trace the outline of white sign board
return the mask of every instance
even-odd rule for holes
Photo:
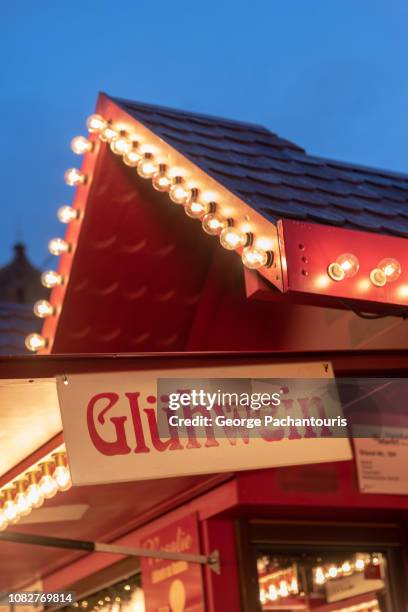
[[[388,437],[379,439],[373,438],[355,438],[354,443],[359,484],[360,491],[364,493],[408,495],[408,439],[402,436],[402,431],[394,432],[401,437]],[[393,432],[388,431],[387,437]]]
[[[244,427],[238,428],[231,434],[232,428],[224,428],[224,435],[215,436],[210,426],[204,427],[207,437],[195,437],[190,426],[188,436],[163,435],[158,425],[157,410],[157,379],[235,379],[239,388],[241,379],[251,379],[255,387],[259,382],[265,392],[264,379],[276,379],[275,387],[282,378],[322,379],[334,377],[330,368],[320,363],[283,365],[242,365],[238,366],[139,371],[135,372],[71,375],[56,379],[65,439],[73,483],[83,485],[264,468],[278,466],[348,460],[352,457],[348,438],[334,437],[327,427],[324,436],[310,427],[277,428],[272,435],[262,424],[259,436],[247,437]],[[325,405],[320,397],[306,398],[290,397],[289,389],[285,389],[285,402],[272,408],[275,416],[309,414],[319,417],[324,416],[326,409],[332,414],[342,414],[338,399],[331,394]],[[261,415],[258,410],[253,416]],[[173,414],[181,414],[180,409]]]
[[[372,579],[367,579],[364,574],[364,572],[359,572],[350,576],[339,578],[335,580],[330,580],[325,584],[327,602],[331,603],[339,601],[363,594],[372,592],[381,591],[385,586],[383,581],[380,577]]]

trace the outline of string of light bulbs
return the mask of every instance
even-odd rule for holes
[[[66,454],[64,450],[58,450],[45,457],[39,462],[4,486],[0,490],[0,531],[4,531],[8,526],[17,523],[21,518],[30,514],[32,510],[41,507],[45,500],[54,497],[58,492],[70,489],[72,485],[71,477]]]
[[[184,177],[180,175],[173,176],[171,168],[158,161],[154,153],[154,146],[147,143],[141,143],[136,135],[114,127],[111,123],[100,115],[94,114],[87,119],[87,128],[89,133],[108,145],[114,154],[122,157],[124,164],[135,169],[140,177],[151,180],[154,188],[161,192],[167,192],[171,201],[181,206],[189,217],[200,221],[205,232],[212,236],[219,236],[220,244],[227,250],[236,251],[241,255],[242,263],[248,268],[254,270],[272,265],[274,258],[273,251],[263,248],[257,244],[253,233],[236,227],[234,218],[224,216],[218,203],[208,198],[207,194],[201,193],[199,189],[188,184]],[[74,137],[71,143],[72,151],[79,155],[90,153],[95,150],[95,142],[83,135]],[[50,254],[57,256],[72,252],[74,246],[63,238],[58,237],[50,240],[48,247]],[[64,175],[65,183],[74,187],[87,184],[88,176],[78,168],[69,168]],[[42,285],[51,289],[67,282],[63,275],[53,270],[46,270],[41,277]],[[57,309],[47,300],[40,300],[34,304],[34,314],[41,319],[57,315]],[[57,213],[58,220],[66,224],[80,220],[80,211],[70,206],[61,206]],[[25,343],[28,350],[36,352],[47,347],[48,339],[37,333],[31,333],[26,338]]]

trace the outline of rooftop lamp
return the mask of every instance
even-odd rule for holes
[[[135,143],[133,143],[133,149],[123,155],[123,160],[126,165],[130,167],[137,167],[138,164],[142,157],[141,153],[137,151],[135,147]]]
[[[197,219],[201,219],[205,215],[209,213],[211,209],[211,205],[210,203],[198,201],[197,198],[192,197],[189,201],[184,208],[185,212],[189,217]]]
[[[45,300],[37,300],[39,301],[35,302],[33,310],[35,315],[40,318],[46,318],[51,316],[55,314],[55,308],[49,301]]]
[[[75,168],[71,168],[66,171],[64,175],[64,179],[67,185],[72,186],[77,186],[85,183],[86,181],[86,175],[82,172],[79,170]]]
[[[25,341],[25,345],[28,350],[35,352],[45,348],[47,345],[47,341],[44,337],[37,333],[31,333],[26,337]]]
[[[215,213],[209,213],[203,217],[202,222],[202,226],[205,232],[211,235],[219,235],[223,229],[227,227],[228,223],[226,219],[223,218],[219,215]]]
[[[137,171],[139,175],[143,178],[148,179],[152,178],[157,171],[158,170],[158,166],[154,159],[153,154],[148,152],[144,154],[144,155],[138,163],[137,167]]]
[[[87,127],[89,132],[92,133],[99,133],[107,126],[107,122],[102,116],[97,114],[94,114],[87,118]]]
[[[88,139],[81,135],[73,138],[71,142],[71,148],[74,153],[78,155],[82,155],[93,150],[93,143]]]
[[[110,142],[110,147],[112,151],[117,155],[125,155],[129,153],[133,148],[133,144],[131,140],[127,137],[126,132],[122,131],[118,135],[118,136],[113,138]]]
[[[69,252],[71,247],[69,243],[63,239],[61,238],[54,238],[52,239],[51,239],[48,245],[49,251],[52,255],[59,256],[64,253],[65,253]]]
[[[271,257],[271,255],[269,252],[254,246],[248,246],[243,249],[242,256],[242,261],[245,266],[250,269],[258,269],[268,264]]]
[[[79,218],[79,210],[67,205],[64,205],[59,208],[57,212],[57,217],[60,222],[66,224],[70,223],[70,222]]]
[[[221,231],[220,238],[220,242],[222,246],[228,250],[234,250],[238,248],[246,245],[248,241],[248,235],[240,231],[234,227],[228,227]]]
[[[153,187],[157,190],[163,192],[169,191],[172,183],[172,179],[166,174],[166,164],[160,164],[157,171],[153,176],[153,181],[152,179]]]
[[[51,474],[51,467],[54,463],[48,461],[41,464],[40,465],[42,471],[42,475],[38,484],[42,495],[47,499],[54,497],[58,491],[58,485],[56,481]]]
[[[345,253],[340,255],[339,255],[335,261],[329,264],[327,272],[331,279],[335,281],[341,281],[346,278],[351,278],[356,275],[359,269],[359,261],[356,256],[350,253]]]
[[[382,287],[388,282],[392,282],[396,280],[400,277],[401,272],[401,268],[400,264],[397,260],[390,258],[385,258],[379,262],[376,268],[371,271],[370,275],[370,279],[373,284],[378,287]]]
[[[169,194],[170,198],[174,203],[179,204],[185,204],[191,196],[191,190],[185,187],[183,183],[183,178],[179,176],[174,178],[174,183],[170,189]]]
[[[57,272],[52,270],[48,270],[43,272],[41,276],[41,282],[44,287],[49,288],[53,288],[62,284],[63,282],[63,276]]]

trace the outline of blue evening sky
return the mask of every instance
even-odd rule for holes
[[[0,265],[9,258],[10,248],[18,236],[27,243],[31,259],[40,266],[46,263],[48,239],[63,232],[54,215],[58,205],[72,201],[72,190],[63,183],[64,170],[78,161],[68,148],[71,137],[84,131],[85,118],[92,112],[99,89],[118,96],[260,123],[305,147],[310,153],[408,173],[408,3],[404,0],[128,0],[67,0],[15,0],[2,4],[1,35],[1,176]]]

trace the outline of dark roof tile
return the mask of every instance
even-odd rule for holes
[[[258,125],[224,119],[134,102],[114,99],[117,104],[235,194],[242,198],[251,206],[270,219],[285,218],[306,219],[320,223],[408,237],[408,175],[309,155],[300,147]]]

